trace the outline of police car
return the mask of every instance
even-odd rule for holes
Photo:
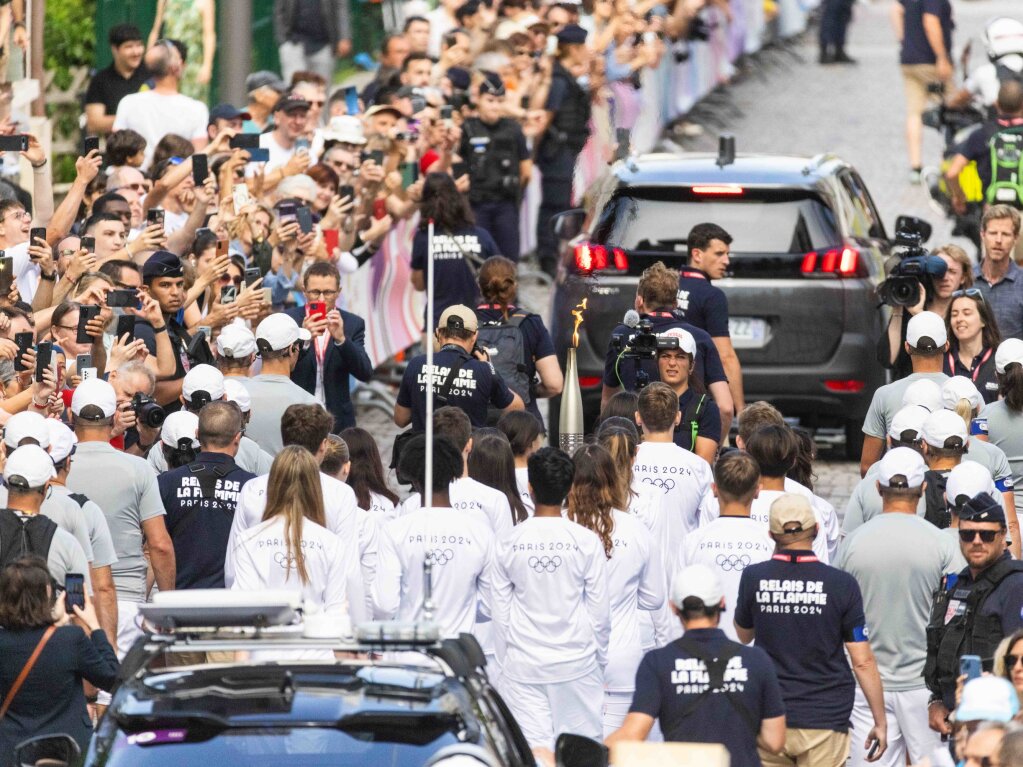
[[[875,356],[882,325],[876,292],[892,244],[866,185],[853,167],[830,154],[813,157],[738,155],[654,154],[620,160],[591,190],[589,208],[559,213],[554,226],[563,244],[552,302],[550,331],[560,360],[564,361],[573,331],[572,308],[589,297],[578,349],[579,376],[588,426],[599,412],[603,365],[611,332],[633,306],[639,274],[659,259],[675,270],[687,262],[686,235],[695,224],[716,223],[732,234],[730,275],[715,282],[729,298],[731,340],[741,362],[747,401],[765,399],[808,426],[845,427],[849,454],[858,458],[862,439],[861,426],[873,391],[887,379]],[[557,427],[559,402],[553,401],[550,425]]]
[[[459,755],[477,760],[482,767],[533,767],[535,760],[517,724],[486,677],[484,655],[472,635],[442,640],[431,624],[368,623],[354,631],[321,615],[303,616],[297,596],[288,592],[245,593],[220,590],[193,590],[160,594],[140,609],[151,631],[134,645],[122,663],[120,681],[107,714],[100,723],[83,764],[110,767],[160,767],[186,764],[231,767],[331,766],[346,764],[441,765]],[[558,743],[559,764],[607,764],[606,748],[579,736],[562,736]],[[75,743],[62,735],[23,744],[24,763],[35,764],[45,754],[49,764],[74,762]]]

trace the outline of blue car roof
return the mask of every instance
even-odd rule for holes
[[[824,178],[832,175],[846,164],[836,157],[823,154],[813,158],[790,156],[746,154],[737,155],[735,162],[722,168],[716,165],[717,155],[712,153],[694,154],[654,153],[626,159],[615,164],[613,171],[621,186],[706,184],[711,183],[790,187],[812,189]]]

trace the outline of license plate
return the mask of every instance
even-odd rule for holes
[[[729,330],[733,347],[737,349],[759,349],[764,347],[768,340],[768,327],[766,321],[759,318],[737,317],[729,317]]]

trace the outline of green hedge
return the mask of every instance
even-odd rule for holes
[[[46,5],[44,41],[44,68],[55,73],[54,82],[55,87],[62,90],[70,86],[72,80],[71,69],[79,67],[91,67],[95,56],[95,22],[96,0],[47,0]],[[53,136],[77,137],[79,133],[78,122],[82,107],[77,103],[59,105],[47,104],[47,114],[53,121]],[[54,177],[56,182],[68,182],[74,179],[74,155],[54,156]]]

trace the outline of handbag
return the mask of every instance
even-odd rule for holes
[[[3,701],[2,706],[0,706],[0,721],[5,716],[13,700],[23,685],[27,677],[37,661],[43,649],[56,630],[56,625],[51,625],[46,630],[36,646],[32,654],[19,674]]]

